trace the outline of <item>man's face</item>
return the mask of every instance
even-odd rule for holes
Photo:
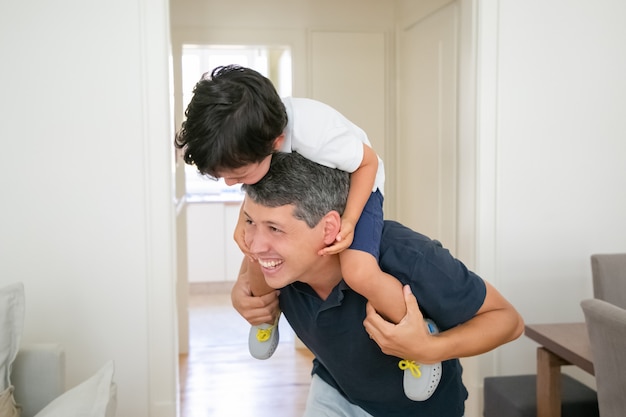
[[[296,219],[293,215],[294,205],[289,205],[272,208],[258,204],[246,197],[243,204],[244,215],[246,219],[245,234],[245,240],[253,255],[257,258],[268,285],[277,289],[282,288],[295,281],[307,282],[314,275],[315,267],[321,260],[318,252],[324,245],[324,238],[322,222],[311,229],[304,221]]]

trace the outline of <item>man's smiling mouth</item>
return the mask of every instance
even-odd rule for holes
[[[271,269],[275,268],[283,263],[283,260],[264,260],[258,259],[259,264],[264,268]]]

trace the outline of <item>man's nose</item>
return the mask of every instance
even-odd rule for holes
[[[235,179],[230,179],[224,178],[224,181],[227,186],[232,186],[238,183]]]
[[[249,248],[251,253],[256,254],[262,253],[266,251],[269,246],[268,241],[264,235],[257,231],[248,233],[247,231],[245,238],[247,242],[246,242]]]

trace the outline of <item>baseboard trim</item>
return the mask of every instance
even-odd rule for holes
[[[193,295],[202,294],[226,294],[231,292],[234,282],[232,281],[222,281],[218,282],[199,282],[189,283],[189,294]]]

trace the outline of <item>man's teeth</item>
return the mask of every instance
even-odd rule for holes
[[[267,261],[259,260],[259,263],[262,267],[267,268],[274,268],[282,263],[282,261],[272,260]]]

